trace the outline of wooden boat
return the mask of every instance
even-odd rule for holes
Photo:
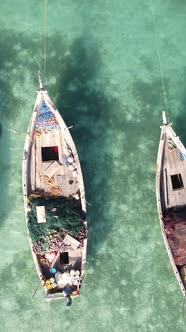
[[[156,180],[156,188],[157,206],[159,217],[160,225],[164,241],[172,267],[184,296],[186,295],[186,150],[178,137],[172,128],[171,124],[167,120],[164,111],[163,114],[163,123],[161,127],[161,131],[159,147],[157,159]]]
[[[52,102],[47,92],[43,87],[40,75],[39,76],[39,88],[27,134],[24,149],[22,173],[23,171],[23,191],[26,221],[31,249],[35,266],[46,295],[47,300],[57,299],[70,296],[75,297],[79,295],[86,262],[87,236],[86,205],[84,186],[81,168],[77,152],[73,141],[69,131],[58,111]]]

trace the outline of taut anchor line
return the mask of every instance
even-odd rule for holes
[[[156,22],[154,9],[153,4],[153,0],[149,0],[150,2],[150,4],[152,16],[154,28],[154,32],[156,43],[158,59],[159,63],[159,67],[160,71],[162,84],[163,92],[165,107],[166,111],[168,108],[167,97],[165,88],[165,84],[164,79],[162,66],[160,52],[159,41],[158,37],[157,26]]]
[[[46,62],[47,58],[46,60],[47,56],[47,0],[44,0],[44,8],[45,6],[44,15],[44,56],[43,54],[44,59],[43,70],[45,76],[46,74],[46,66],[47,60]]]

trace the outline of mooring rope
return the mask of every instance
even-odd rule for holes
[[[50,332],[52,332],[52,324],[51,313],[51,309],[50,300],[49,303],[49,314],[50,328]]]
[[[46,74],[46,66],[47,58],[46,60],[47,56],[47,0],[44,0],[44,66],[43,71],[45,76]]]
[[[157,52],[159,64],[160,71],[162,83],[163,93],[165,106],[166,110],[168,109],[167,98],[164,79],[163,72],[163,70],[161,60],[160,49],[159,42],[157,25],[156,21],[154,8],[153,4],[153,0],[149,0],[150,2],[151,11],[152,15],[154,30],[155,38],[156,42]]]
[[[185,306],[186,296],[185,294],[182,306],[182,317],[184,317],[184,312]]]

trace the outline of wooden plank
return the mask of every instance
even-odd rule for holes
[[[44,174],[51,178],[52,177],[57,173],[59,174],[59,170],[60,166],[58,162],[56,161],[55,161],[51,163],[47,169],[46,168]]]
[[[62,131],[63,130],[59,129],[55,131],[56,139],[57,144],[58,142],[57,146],[58,144],[58,152],[59,158],[59,162],[62,163],[62,156],[64,152],[63,151],[63,141],[62,136],[63,138]]]
[[[69,193],[67,184],[67,180],[65,175],[57,175],[57,185],[61,186],[63,195],[66,197],[69,197]]]
[[[164,174],[164,179],[165,187],[164,185],[165,191],[165,197],[166,205],[168,208],[169,204],[169,196],[168,183],[167,170],[165,167]]]
[[[45,172],[45,170],[49,168],[48,167],[54,162],[48,161],[44,161],[46,162],[42,162],[42,168],[44,174]]]
[[[186,192],[184,188],[179,189],[177,190],[173,190],[172,185],[171,179],[171,175],[179,174],[180,173],[182,177],[183,183],[185,183],[186,185],[186,176],[185,167],[186,165],[184,161],[182,161],[179,155],[179,149],[175,148],[171,149],[169,149],[169,143],[167,139],[165,145],[164,166],[164,170],[166,167],[167,171],[167,184],[165,180],[164,181],[164,189],[166,194],[166,190],[167,190],[169,198],[169,204],[166,203],[167,209],[168,207],[185,205],[186,203]]]
[[[76,249],[80,246],[80,242],[75,239],[69,235],[67,234],[64,239],[63,242],[67,245],[71,245],[72,249]]]
[[[45,206],[36,206],[37,220],[38,223],[46,223],[46,219]]]
[[[31,190],[34,191],[35,191],[36,183],[36,158],[35,160],[36,154],[35,142],[34,140],[31,150]]]
[[[39,138],[36,138],[36,188],[41,189],[42,187],[42,183],[41,178],[43,174],[42,169],[42,164],[41,147],[41,137],[37,137]]]
[[[64,166],[60,165],[59,172],[58,176],[59,175],[65,175],[65,171]]]

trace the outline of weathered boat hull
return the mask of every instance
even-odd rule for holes
[[[50,300],[65,297],[64,289],[68,284],[73,289],[78,290],[74,296],[79,295],[79,291],[85,270],[87,243],[87,230],[85,193],[82,172],[77,152],[73,141],[69,131],[60,114],[52,102],[47,92],[43,87],[40,80],[40,88],[37,94],[36,101],[27,133],[24,148],[22,172],[25,215],[31,249],[32,254],[36,269],[46,294],[46,299]],[[64,203],[64,211],[67,211],[69,220],[65,220],[66,216],[62,217],[60,213],[61,209],[60,202]],[[42,229],[46,232],[46,227],[48,233],[42,236],[38,235],[38,229]],[[56,275],[51,274],[52,268],[58,272],[58,283]],[[70,226],[73,221],[73,213],[75,213],[76,225]],[[70,206],[78,211],[69,212]],[[69,256],[61,264],[61,256],[64,260],[64,256]],[[52,220],[52,225],[47,224],[49,219]],[[63,225],[64,219],[67,223],[68,227]],[[52,284],[50,279],[56,279]]]
[[[166,119],[165,114],[163,114],[163,124],[161,128],[161,132],[158,152],[156,170],[156,191],[157,207],[161,230],[167,252],[175,275],[184,296],[186,295],[186,280],[185,275],[182,274],[182,270],[186,262],[184,262],[184,254],[186,258],[186,247],[184,252],[179,251],[182,244],[181,239],[179,236],[180,229],[184,229],[186,235],[186,227],[185,223],[186,217],[185,209],[186,205],[186,193],[184,188],[184,184],[186,187],[186,160],[183,158],[186,154],[185,148]]]

